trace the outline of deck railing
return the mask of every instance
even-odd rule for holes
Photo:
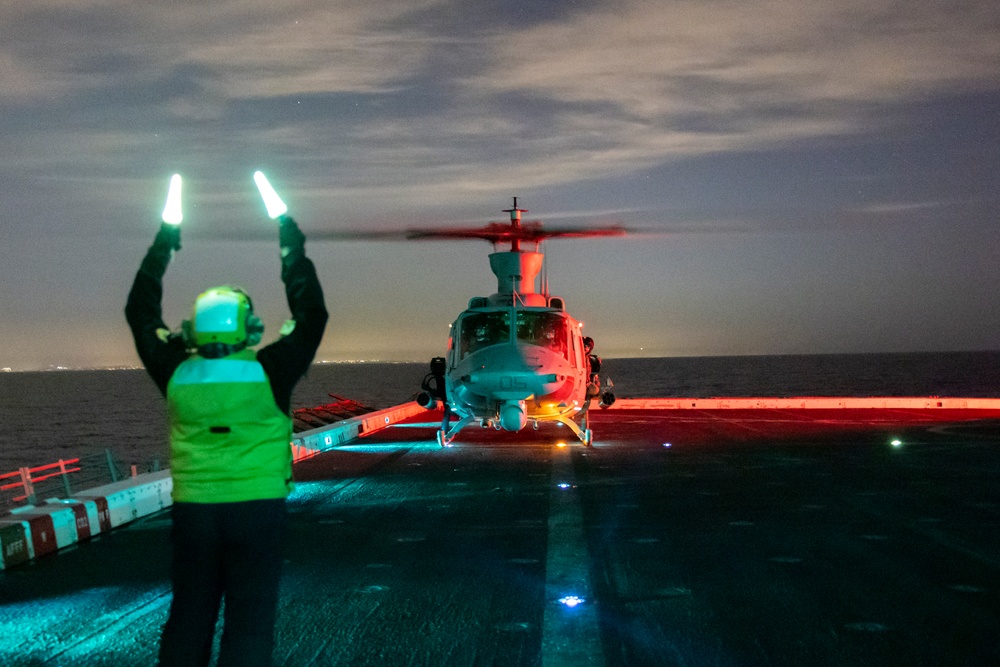
[[[34,504],[39,495],[69,498],[73,493],[73,488],[80,489],[118,481],[130,476],[134,477],[141,473],[159,470],[158,460],[143,466],[134,465],[126,466],[115,458],[109,448],[103,452],[79,458],[61,459],[53,463],[32,467],[23,467],[11,472],[0,474],[0,510],[10,509],[21,503]]]

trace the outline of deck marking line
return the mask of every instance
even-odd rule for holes
[[[542,631],[542,667],[577,667],[584,665],[599,667],[605,665],[596,606],[589,571],[590,560],[584,536],[582,510],[571,459],[571,447],[553,447],[546,567],[545,602]],[[568,596],[581,598],[585,601],[573,608],[557,601]],[[567,488],[560,488],[559,483],[568,484]]]

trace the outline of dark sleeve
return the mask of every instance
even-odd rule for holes
[[[187,356],[185,345],[179,336],[170,334],[162,318],[162,279],[172,255],[173,243],[169,236],[169,230],[162,229],[143,259],[130,291],[125,309],[125,315],[133,336],[138,356],[162,394],[166,394],[167,383],[176,368]]]
[[[277,405],[285,412],[290,412],[292,390],[298,380],[305,374],[313,360],[322,339],[328,317],[323,294],[314,265],[304,252],[304,237],[294,228],[295,234],[291,234],[283,221],[281,234],[282,246],[282,265],[281,274],[289,307],[295,323],[292,332],[260,350],[257,356],[269,377]]]

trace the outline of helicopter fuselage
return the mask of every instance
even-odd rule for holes
[[[446,390],[451,411],[461,418],[478,419],[508,431],[518,431],[530,422],[571,419],[584,405],[588,380],[587,363],[584,354],[580,323],[563,310],[551,307],[495,306],[465,310],[453,324],[447,359]]]

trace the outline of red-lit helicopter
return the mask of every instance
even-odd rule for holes
[[[626,234],[623,227],[544,229],[541,222],[520,220],[526,209],[519,208],[515,196],[508,223],[493,223],[481,228],[445,228],[408,230],[405,237],[416,240],[437,239],[483,239],[496,245],[509,243],[509,249],[490,253],[490,267],[497,278],[497,292],[487,297],[475,296],[451,326],[447,356],[434,358],[417,401],[429,410],[443,403],[445,414],[437,438],[440,445],[447,446],[461,429],[473,422],[500,430],[515,431],[549,421],[567,425],[586,446],[592,445],[592,433],[587,424],[591,402],[600,395],[602,407],[615,402],[611,392],[600,393],[598,376],[599,360],[586,346],[581,323],[567,313],[563,299],[549,294],[546,279],[538,292],[535,283],[544,261],[539,245],[547,239],[619,236]]]

